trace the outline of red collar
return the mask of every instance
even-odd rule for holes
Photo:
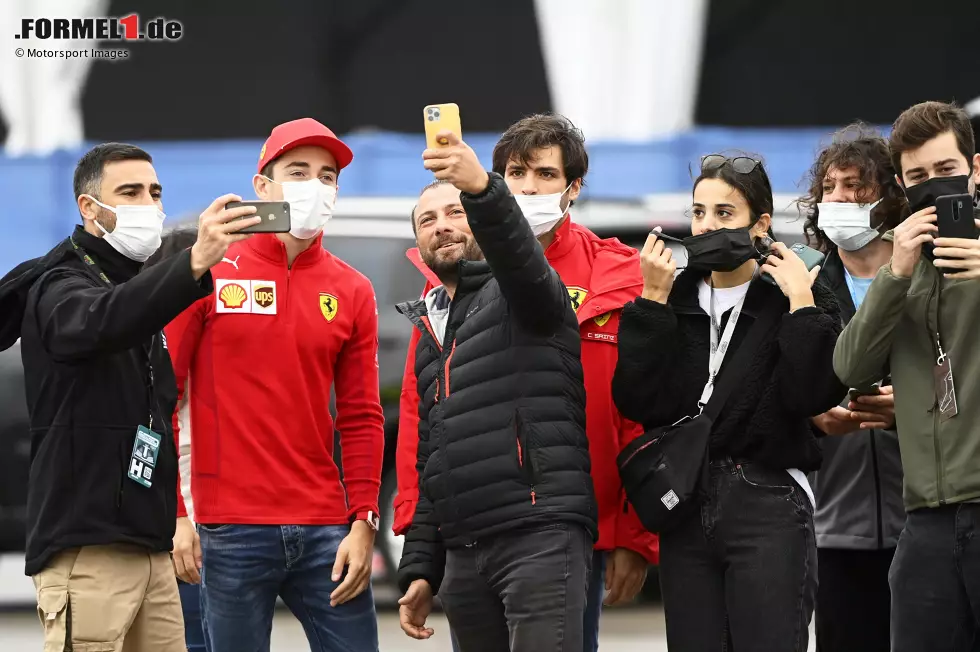
[[[430,285],[425,289],[427,290],[431,287],[437,287],[443,284],[430,268],[422,261],[419,249],[416,247],[406,251],[406,256],[422,274]]]
[[[262,257],[279,264],[285,265],[287,261],[287,255],[284,243],[274,234],[257,234],[245,241],[245,244]],[[322,232],[313,239],[310,246],[298,255],[294,261],[292,267],[299,267],[313,265],[322,259],[325,254],[322,244]]]
[[[570,214],[566,212],[559,227],[555,232],[554,239],[545,251],[546,258],[551,262],[559,259],[563,257],[573,250],[575,246],[574,238],[570,237],[572,221]]]

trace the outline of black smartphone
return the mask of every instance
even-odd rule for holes
[[[859,397],[866,396],[880,395],[880,389],[878,385],[873,385],[869,388],[865,389],[851,389],[849,392],[849,396],[850,400],[856,402]]]
[[[826,255],[801,243],[797,243],[789,247],[805,264],[808,270],[811,270],[822,263]],[[764,273],[760,276],[766,281],[773,285],[779,285],[768,273]],[[771,254],[771,250],[763,251],[764,257]]]
[[[980,236],[974,218],[973,197],[967,194],[941,196],[936,199],[937,221],[939,229],[938,237],[949,238],[978,239]]]
[[[270,201],[252,200],[250,201],[233,201],[225,205],[227,209],[245,206],[256,206],[256,213],[245,217],[259,217],[262,222],[238,231],[242,234],[259,233],[288,233],[291,227],[290,208],[289,203],[284,201]]]

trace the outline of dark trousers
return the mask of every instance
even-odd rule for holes
[[[668,648],[688,652],[722,652],[730,648],[742,652],[806,652],[808,645],[808,627],[815,599],[817,558],[811,505],[807,496],[786,471],[763,468],[754,464],[734,464],[730,460],[711,463],[710,490],[699,511],[660,537],[660,577],[664,603]]]
[[[818,652],[833,652],[853,650],[864,652],[890,652],[890,613],[891,595],[888,582],[888,574],[895,552],[894,548],[880,550],[818,549],[819,583],[816,604],[816,640]]]
[[[440,600],[461,652],[583,652],[583,625],[592,554],[593,539],[584,527],[571,524],[556,524],[545,527],[511,532],[480,541],[471,547],[448,550],[445,576],[439,592]]]
[[[891,634],[895,652],[966,652],[980,650],[980,530],[980,504],[957,504],[932,509],[924,508],[909,513],[900,539],[889,577],[892,597]]]
[[[589,580],[586,607],[584,618],[584,639],[583,652],[597,652],[599,648],[599,624],[604,596],[605,572],[607,552],[596,550],[593,554],[591,572]],[[451,644],[454,652],[461,652],[455,633],[451,629]]]

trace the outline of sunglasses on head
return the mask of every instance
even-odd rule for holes
[[[721,167],[727,163],[731,165],[734,171],[740,174],[748,174],[754,171],[760,162],[754,159],[747,157],[741,157],[730,158],[720,154],[705,155],[701,159],[701,171],[705,172],[709,170],[713,170]]]

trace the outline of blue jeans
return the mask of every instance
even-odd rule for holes
[[[200,600],[200,586],[196,584],[189,584],[178,580],[178,587],[183,613],[185,632],[185,642],[188,652],[204,652],[206,648],[205,637],[202,619]]]
[[[373,596],[370,587],[352,600],[335,607],[330,607],[330,593],[341,583],[332,580],[331,575],[339,544],[349,532],[349,526],[298,526],[222,525],[214,527],[199,526],[203,558],[201,601],[208,652],[268,652],[277,595],[303,625],[312,652],[378,652],[378,631]]]
[[[584,618],[584,637],[585,647],[583,652],[597,652],[599,648],[599,622],[601,614],[604,591],[605,570],[607,554],[605,551],[594,551],[588,589],[586,608]],[[454,632],[450,631],[453,652],[461,652]]]

